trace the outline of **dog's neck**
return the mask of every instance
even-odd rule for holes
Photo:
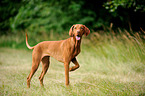
[[[80,52],[81,41],[82,37],[81,36],[80,40],[77,40],[75,36],[71,37],[71,38],[73,42],[73,45],[74,47],[72,51],[73,53],[73,57],[77,56]]]
[[[75,36],[73,36],[73,41],[75,45],[75,48],[79,48],[80,50],[81,41],[82,37],[80,37],[80,40],[77,40]]]

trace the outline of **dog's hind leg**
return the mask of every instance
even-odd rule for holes
[[[44,76],[46,73],[49,67],[50,61],[49,60],[49,56],[45,56],[44,58],[43,56],[42,63],[42,71],[40,76],[39,77],[40,83],[42,87],[44,86],[43,81]]]
[[[32,66],[31,71],[28,77],[27,78],[27,87],[30,88],[30,83],[31,79],[36,71],[37,71],[38,67],[40,63],[40,59],[39,56],[37,57],[38,56],[32,58]]]

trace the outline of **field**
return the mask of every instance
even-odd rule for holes
[[[31,81],[31,87],[32,88],[28,89],[26,83],[26,79],[30,71],[31,67],[31,61],[32,63],[31,54],[32,50],[27,50],[24,48],[20,48],[0,47],[0,96],[99,96],[104,96],[108,95],[113,96],[144,96],[145,94],[145,46],[141,35],[137,34],[130,34],[127,32],[121,33],[121,31],[119,35],[107,33],[104,34],[100,32],[101,33],[93,33],[88,37],[83,38],[81,52],[77,58],[80,64],[80,68],[74,72],[70,72],[70,86],[68,87],[65,86],[64,69],[63,63],[58,62],[53,58],[51,58],[51,63],[48,71],[44,79],[44,88],[40,88],[39,80],[38,78],[41,72],[41,63],[39,68],[33,77]],[[15,37],[10,37],[13,38],[9,40],[5,40],[5,37],[2,37],[0,43],[1,47],[4,43],[1,42],[10,42]],[[71,63],[70,66],[74,66]],[[20,38],[15,38],[18,39]],[[13,45],[16,46],[18,45]]]

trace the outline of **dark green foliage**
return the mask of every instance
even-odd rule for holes
[[[130,29],[131,32],[133,28],[134,31],[138,31],[140,28],[140,27],[144,28],[145,27],[143,19],[145,15],[145,1],[143,0],[108,0],[108,2],[105,2],[103,6],[104,6],[105,10],[106,8],[110,13],[112,18],[110,19],[112,19],[111,22],[112,22],[116,25],[118,25],[118,26],[123,28]]]
[[[48,32],[53,31],[58,33],[68,30],[72,25],[76,23],[89,24],[89,22],[93,22],[94,20],[93,11],[89,10],[83,10],[82,5],[83,7],[84,3],[83,1],[74,1],[76,0],[71,1],[65,0],[54,2],[54,0],[23,0],[18,2],[18,1],[13,2],[13,1],[10,2],[6,0],[5,1],[1,1],[1,8],[0,13],[5,13],[1,15],[1,24],[0,22],[1,30],[1,34],[2,34],[9,29],[11,32],[16,33],[21,30],[26,30],[37,33],[37,32],[41,33],[42,32]]]
[[[59,33],[63,31],[67,31],[72,25],[76,23],[89,24],[89,22],[93,22],[94,20],[94,15],[93,11],[89,10],[83,10],[82,5],[83,7],[84,3],[83,1],[79,1],[71,0],[72,1],[65,0],[57,2],[52,1],[54,0],[44,1],[36,1],[30,0],[28,3],[20,8],[18,13],[11,22],[11,29],[12,27],[13,31],[17,31],[19,29],[27,29],[28,31],[35,32],[49,32],[52,30],[55,32]]]
[[[98,1],[90,0],[59,0],[61,1],[53,0],[1,0],[0,3],[0,34],[12,33],[12,34],[24,31],[28,31],[33,33],[31,34],[51,33],[49,32],[59,33],[63,32],[68,31],[70,27],[74,24],[79,23],[84,24],[91,29],[95,30],[102,29],[110,25],[110,23],[113,23],[115,28],[120,27],[127,29],[131,28],[139,30],[139,27],[143,27],[144,23],[142,19],[144,19],[145,10],[144,1],[128,0],[120,0],[122,1],[114,0],[108,0],[108,3],[104,0],[96,0]],[[135,20],[133,19],[136,18]]]
[[[107,0],[109,1],[105,3],[104,6],[106,9],[109,9],[109,12],[113,12],[118,11],[116,10],[120,7],[127,8],[125,9],[130,8],[134,8],[132,9],[136,12],[137,11],[145,12],[145,4],[144,6],[145,2],[144,0]]]
[[[10,21],[11,20],[15,17],[18,12],[19,7],[20,9],[21,4],[22,4],[20,0],[0,0],[0,15],[1,13],[0,18],[0,34],[4,34],[6,31],[10,30],[10,24],[11,26]]]

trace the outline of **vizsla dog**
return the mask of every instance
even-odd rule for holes
[[[45,41],[41,42],[36,45],[32,47],[29,46],[27,38],[27,33],[26,36],[26,44],[29,49],[33,49],[32,56],[32,66],[31,71],[28,77],[27,78],[27,85],[28,89],[30,86],[30,82],[32,77],[36,71],[39,65],[40,61],[42,61],[42,71],[40,76],[39,77],[40,83],[42,87],[43,85],[43,80],[44,76],[46,73],[48,69],[49,65],[50,55],[59,61],[64,63],[65,71],[65,82],[66,86],[69,85],[69,71],[73,71],[80,67],[76,59],[76,57],[80,52],[80,48],[82,36],[85,35],[87,36],[90,32],[90,31],[85,25],[79,24],[75,24],[77,25],[73,25],[70,29],[69,34],[71,37],[65,40],[57,41]],[[70,68],[69,69],[69,65],[71,61],[76,65]]]

